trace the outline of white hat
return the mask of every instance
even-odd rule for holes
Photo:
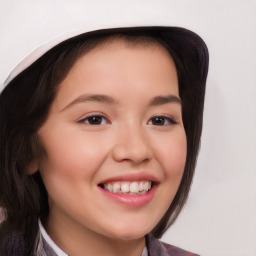
[[[33,63],[46,52],[53,47],[63,41],[77,35],[97,30],[113,28],[140,27],[149,27],[153,26],[168,27],[172,26],[187,27],[185,24],[175,22],[176,15],[170,11],[170,1],[133,0],[51,0],[14,0],[1,3],[0,22],[0,33],[1,37],[0,44],[0,92],[19,74]],[[180,29],[181,33],[193,38],[194,49],[202,47],[208,63],[208,57],[206,48],[202,40],[190,31]]]

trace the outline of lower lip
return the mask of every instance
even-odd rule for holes
[[[130,195],[119,193],[114,193],[104,189],[100,187],[98,187],[99,189],[103,194],[105,196],[111,200],[112,200],[118,203],[133,207],[140,207],[145,205],[149,203],[153,198],[155,194],[157,185],[154,185],[146,194],[140,195]]]

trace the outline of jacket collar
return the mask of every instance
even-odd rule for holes
[[[167,256],[169,255],[166,249],[162,243],[162,242],[157,239],[150,233],[146,236],[146,242],[149,256],[159,256],[159,255],[163,256]]]

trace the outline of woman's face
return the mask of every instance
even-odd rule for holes
[[[186,135],[183,127],[181,106],[179,95],[177,75],[175,65],[169,53],[161,45],[145,46],[128,46],[123,42],[112,42],[106,45],[99,46],[83,56],[77,61],[59,87],[58,93],[51,107],[48,118],[38,132],[42,144],[46,152],[46,157],[40,161],[39,169],[48,193],[50,210],[47,225],[48,232],[53,236],[85,234],[128,240],[142,237],[153,229],[163,216],[170,205],[177,191],[183,174],[186,157]]]

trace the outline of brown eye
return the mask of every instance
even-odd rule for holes
[[[149,122],[150,125],[164,126],[165,125],[176,124],[176,123],[173,119],[168,116],[156,116],[152,118],[151,118]]]
[[[102,116],[97,115],[95,116],[90,116],[83,119],[78,122],[80,123],[84,123],[90,125],[102,125],[107,124],[107,122],[106,118]]]

